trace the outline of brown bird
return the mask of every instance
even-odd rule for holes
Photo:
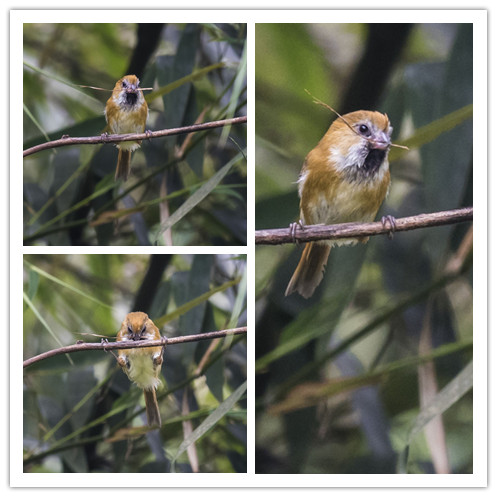
[[[150,347],[123,349],[118,349],[118,363],[131,381],[144,391],[147,418],[149,426],[162,426],[156,394],[156,390],[160,383],[159,375],[163,360],[163,346],[158,347]],[[131,312],[125,318],[117,335],[117,342],[127,341],[160,340],[161,336],[159,330],[147,314],[140,312]]]
[[[391,143],[392,128],[387,115],[379,112],[362,110],[343,115],[336,119],[315,148],[307,155],[298,181],[300,201],[300,224],[335,224],[349,222],[372,222],[389,190],[390,180],[388,153]],[[346,239],[327,241],[311,242],[306,244],[302,256],[285,292],[286,296],[296,291],[304,297],[310,298],[321,281],[331,248],[336,245],[354,244],[358,241],[367,242],[368,236],[360,239]]]
[[[127,75],[116,82],[112,95],[106,103],[105,114],[109,132],[112,134],[144,133],[148,114],[148,107],[144,97],[143,92],[139,87],[139,79],[134,75]],[[131,152],[140,147],[141,140],[121,142],[116,145],[119,150],[118,159],[115,176],[116,180],[121,178],[126,181],[130,172]]]

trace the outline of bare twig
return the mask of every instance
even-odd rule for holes
[[[34,154],[43,150],[72,145],[90,144],[113,143],[127,141],[141,140],[196,132],[230,125],[247,123],[247,116],[242,116],[234,118],[197,124],[178,128],[173,128],[154,131],[148,131],[143,133],[115,135],[103,134],[98,136],[86,137],[63,137],[57,140],[43,143],[32,147],[23,151],[23,157]]]
[[[371,223],[348,223],[332,225],[307,225],[301,229],[297,228],[294,233],[288,228],[261,230],[255,231],[255,243],[261,245],[277,245],[287,243],[303,242],[372,236],[391,233],[390,223],[373,222]],[[395,232],[406,231],[421,228],[451,224],[470,221],[473,219],[473,206],[464,208],[400,218],[395,220]]]
[[[466,233],[457,250],[451,257],[447,263],[446,268],[446,272],[458,272],[472,250],[473,248],[473,227],[471,226]]]
[[[166,346],[182,343],[193,342],[203,340],[208,340],[225,337],[231,335],[235,335],[247,333],[247,327],[236,328],[217,331],[199,334],[181,336],[169,338],[164,337],[160,340],[150,340],[134,342],[94,343],[78,343],[71,345],[48,351],[28,359],[23,362],[23,367],[27,367],[37,362],[57,355],[90,350],[102,350],[106,351],[110,350],[136,348],[143,347]]]

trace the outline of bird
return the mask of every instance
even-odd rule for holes
[[[298,189],[300,200],[300,221],[290,226],[294,234],[298,224],[302,229],[305,225],[320,224],[334,224],[350,222],[368,222],[373,221],[390,188],[390,176],[388,154],[391,144],[392,127],[386,114],[376,111],[360,110],[341,115],[334,120],[315,148],[310,151],[306,157],[298,181]],[[306,298],[310,298],[322,280],[326,264],[332,247],[347,244],[352,245],[360,241],[364,243],[368,241],[369,237],[317,241],[306,243],[300,261],[286,289],[285,297],[295,292]],[[393,230],[395,220],[389,216],[381,221],[388,219]]]
[[[129,379],[144,391],[147,420],[148,426],[161,426],[161,419],[156,394],[156,389],[161,383],[159,376],[163,361],[163,346],[149,347],[123,349],[118,349],[117,361]],[[117,342],[152,340],[161,340],[160,331],[145,312],[130,312],[126,316],[117,335]]]
[[[110,97],[107,101],[105,109],[105,116],[107,123],[107,130],[112,134],[144,133],[146,124],[148,116],[148,107],[142,91],[139,86],[140,82],[136,75],[126,75],[117,81]],[[130,172],[131,152],[140,147],[141,140],[137,141],[131,141],[121,142],[116,145],[119,150],[118,159],[115,176],[116,180],[121,179],[127,181]]]

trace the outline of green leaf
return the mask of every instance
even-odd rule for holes
[[[207,181],[193,194],[167,219],[167,221],[161,224],[155,238],[155,244],[157,244],[162,233],[169,229],[186,215],[206,197],[222,180],[228,173],[233,166],[235,164],[245,156],[241,153],[239,153]]]
[[[23,64],[30,69],[50,79],[58,82],[84,94],[87,97],[95,101],[96,102],[100,103],[99,100],[85,92],[82,88],[82,86],[70,82],[64,79],[49,72],[39,68],[25,61],[24,60]]]
[[[407,473],[407,465],[410,445],[413,440],[433,418],[442,414],[454,404],[473,387],[473,361],[472,361],[454,378],[433,398],[431,402],[422,409],[414,421],[412,426],[408,433],[407,440],[405,446],[399,455],[398,466],[398,473]]]
[[[178,318],[184,314],[198,305],[205,302],[213,295],[219,292],[221,292],[234,285],[237,285],[240,281],[239,277],[234,280],[229,281],[212,289],[211,289],[199,296],[178,307],[172,312],[161,317],[155,320],[156,325],[161,328],[167,323],[173,320]]]
[[[36,294],[39,284],[39,279],[40,281],[39,275],[36,271],[30,270],[29,272],[28,293],[27,292],[28,298],[32,300]]]
[[[34,234],[35,235],[42,232],[58,221],[65,218],[82,207],[86,205],[96,198],[104,194],[116,186],[113,177],[107,176],[97,184],[95,191],[91,194],[54,217],[40,227]],[[28,222],[28,226],[34,224],[45,211],[70,184],[80,173],[83,169],[87,167],[87,163],[83,163],[71,176],[64,184]]]
[[[25,292],[23,292],[23,297],[24,301],[31,309],[40,322],[56,342],[58,345],[62,346],[62,343],[49,325],[40,313],[34,304]],[[65,354],[68,360],[72,365],[74,364],[69,354]]]
[[[238,68],[237,74],[234,82],[232,94],[226,114],[227,119],[234,116],[241,95],[246,84],[246,76],[247,54],[247,44],[245,43],[241,59]],[[229,134],[231,126],[225,126],[222,131],[220,142],[221,146],[224,146]]]
[[[23,102],[23,107],[24,111],[31,120],[35,126],[39,129],[43,136],[45,137],[46,141],[50,141],[50,139],[48,135],[42,126],[24,103]],[[54,153],[56,152],[54,149]]]
[[[227,324],[228,328],[234,328],[237,324],[241,313],[246,306],[247,275],[247,266],[245,265],[243,274],[238,288],[238,292],[232,311],[229,323]]]
[[[112,308],[112,305],[107,304],[82,291],[78,288],[73,286],[58,278],[44,271],[26,260],[23,262],[32,270],[38,273],[48,279],[74,292],[79,295],[84,297],[100,305],[104,306],[108,308]]]
[[[428,124],[417,129],[413,135],[401,143],[411,149],[419,148],[424,145],[433,141],[439,136],[455,128],[467,120],[472,119],[473,115],[473,104],[469,104],[446,115],[439,119],[435,120]],[[397,160],[409,151],[396,148],[392,148],[389,155],[391,161]]]
[[[219,423],[226,414],[233,408],[236,403],[246,391],[247,385],[246,381],[238,387],[227,399],[220,404],[216,410],[205,419],[203,423],[190,434],[180,445],[176,454],[171,462],[172,472],[174,472],[174,465],[179,456],[192,444],[198,441],[218,423]]]
[[[195,71],[188,75],[183,77],[176,80],[171,83],[167,84],[156,90],[148,94],[144,99],[149,103],[155,99],[163,96],[169,93],[183,85],[197,80],[203,77],[209,73],[209,72],[223,68],[225,65],[223,61],[219,63],[213,64]]]
[[[399,372],[406,368],[411,368],[435,359],[457,353],[472,347],[472,342],[459,342],[442,345],[433,350],[428,354],[421,356],[414,356],[394,361],[382,367],[370,372],[350,377],[336,378],[320,382],[309,382],[300,384],[291,390],[285,399],[278,403],[273,405],[269,410],[270,413],[276,415],[316,405],[331,397],[340,393],[370,385],[379,382],[384,378],[388,376]],[[430,411],[425,414],[429,415]]]

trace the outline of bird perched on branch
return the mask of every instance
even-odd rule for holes
[[[139,86],[140,82],[138,78],[134,75],[127,75],[118,80],[116,83],[111,96],[106,103],[105,114],[106,119],[110,133],[115,134],[144,133],[148,114],[148,107],[142,92]],[[119,150],[115,179],[122,179],[126,181],[130,172],[131,152],[140,147],[141,141],[129,141],[119,143],[116,145]]]
[[[118,363],[131,381],[144,390],[147,420],[149,426],[162,426],[156,394],[156,390],[160,383],[159,375],[163,360],[163,346],[157,347],[146,347],[126,349],[119,349],[117,359]],[[160,340],[161,336],[159,330],[147,314],[140,312],[130,312],[125,318],[117,335],[117,342],[129,341]]]
[[[292,226],[293,234],[299,223],[301,227],[306,224],[335,224],[349,222],[372,222],[389,190],[390,180],[388,154],[391,143],[392,128],[387,115],[379,112],[362,110],[340,116],[335,120],[318,144],[307,156],[298,180],[300,201],[300,221]],[[360,239],[347,239],[311,242],[306,244],[299,263],[288,285],[285,293],[286,297],[295,291],[307,298],[311,297],[322,278],[331,247],[337,245],[354,244],[358,241],[367,242],[368,236]],[[391,228],[393,228],[393,218],[389,217]]]

